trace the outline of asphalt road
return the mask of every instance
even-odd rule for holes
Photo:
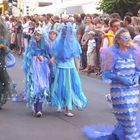
[[[73,112],[75,116],[71,118],[64,116],[64,113],[58,113],[54,108],[50,108],[50,107],[46,110],[44,116],[41,118],[37,118],[33,117],[30,111],[28,110],[23,102],[16,102],[8,101],[7,103],[0,112],[0,140],[85,140],[84,136],[82,134],[82,128],[86,125],[93,125],[104,124],[108,125],[110,124],[114,124],[115,122],[114,116],[111,113],[111,107],[105,98],[105,94],[109,93],[109,85],[105,84],[101,81],[100,80],[81,75],[81,78],[84,92],[88,100],[88,105],[86,109],[82,111],[79,111],[74,108]],[[23,92],[24,88],[24,74],[22,70],[21,63],[21,59],[17,57],[17,63],[15,67],[9,70],[9,72],[13,80],[17,85],[17,90],[19,93]]]

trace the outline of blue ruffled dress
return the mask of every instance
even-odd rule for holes
[[[112,80],[111,85],[110,94],[111,92],[112,107],[113,113],[117,121],[117,125],[116,123],[114,130],[113,128],[107,129],[103,128],[97,129],[96,127],[92,127],[86,126],[83,130],[84,135],[90,140],[140,140],[140,116],[139,114],[137,118],[138,104],[139,106],[140,93],[138,81],[135,84],[128,86],[122,84],[118,81]],[[123,52],[119,49],[118,49],[117,45],[115,45],[110,48],[109,48],[102,50],[102,55],[101,53],[102,60],[102,64],[103,74],[104,74],[105,69],[106,71],[105,65],[107,66],[108,65],[109,70],[115,74],[120,76],[122,77],[126,77],[132,79],[134,75],[137,75],[137,80],[140,73],[140,53],[139,49],[129,48],[127,52]],[[103,75],[103,76],[105,79],[106,75]]]
[[[63,28],[56,40],[56,41],[53,48],[54,48],[54,50],[53,54],[56,60],[56,64],[55,77],[54,82],[52,86],[51,98],[51,102],[52,106],[55,106],[60,111],[65,107],[69,108],[68,109],[68,110],[72,110],[74,104],[79,110],[81,110],[85,108],[87,104],[87,100],[82,89],[80,78],[75,66],[74,59],[76,57],[80,57],[81,50],[78,42],[74,36],[73,33],[71,24],[67,24],[66,27],[66,31],[63,30],[65,28]]]
[[[39,102],[43,104],[43,106],[45,106],[47,105],[49,101],[50,91],[50,86],[49,82],[50,74],[50,70],[48,64],[48,60],[50,57],[50,52],[48,44],[46,42],[42,36],[40,44],[37,44],[34,38],[32,38],[28,47],[25,52],[23,63],[23,67],[25,72],[25,100],[27,104],[28,107],[31,108],[37,103]],[[45,60],[41,61],[37,60],[37,56],[43,56]]]

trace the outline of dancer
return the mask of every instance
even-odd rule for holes
[[[133,46],[130,34],[129,33],[126,29],[122,28],[117,31],[117,32],[115,36],[114,45],[110,48],[107,49],[103,51],[101,55],[102,57],[102,64],[103,76],[107,78],[112,80],[111,87],[110,92],[111,90],[111,96],[113,112],[117,121],[117,124],[112,132],[112,134],[109,134],[109,132],[101,132],[97,131],[93,128],[94,129],[87,127],[84,129],[84,134],[92,140],[96,139],[97,140],[140,140],[140,136],[139,131],[137,128],[138,124],[136,126],[136,118],[140,95],[139,92],[138,78],[140,73],[140,48],[139,50]]]
[[[49,37],[48,42],[50,49],[52,55],[53,49],[53,47],[58,34],[55,30],[51,30],[49,33]],[[53,83],[55,75],[54,73],[55,71],[55,64],[53,63],[54,64],[49,64],[50,72],[50,89],[51,87],[51,83]]]
[[[82,90],[81,83],[78,73],[78,58],[80,58],[80,52],[81,54],[80,46],[78,42],[74,36],[71,23],[67,23],[66,26],[63,27],[59,35],[58,36],[54,45],[54,56],[51,61],[53,62],[55,58],[56,64],[56,68],[55,79],[53,85],[52,84],[51,101],[52,105],[57,107],[58,111],[62,111],[63,108],[66,108],[65,113],[66,116],[72,117],[75,115],[71,112],[74,104],[78,109],[82,109],[85,108],[87,104],[87,100]]]
[[[8,96],[9,95],[12,93],[11,81],[7,71],[7,67],[11,67],[15,65],[15,57],[11,54],[9,50],[6,46],[8,41],[8,32],[6,28],[6,27],[2,21],[0,21],[0,32],[1,30],[0,35],[0,110],[5,103],[6,103]],[[8,59],[8,61],[6,61],[6,56]]]
[[[48,64],[50,57],[51,56],[49,47],[45,40],[44,36],[43,35],[40,30],[36,30],[34,34],[25,52],[24,58],[23,65],[25,72],[26,80],[25,87],[26,85],[25,99],[29,108],[32,108],[32,110],[36,117],[41,117],[42,115],[42,107],[44,107],[48,104],[49,92],[49,82],[50,70]]]

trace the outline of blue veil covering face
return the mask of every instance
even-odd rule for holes
[[[67,24],[63,26],[55,42],[53,47],[54,49],[53,55],[54,55],[56,59],[60,61],[65,62],[71,59],[71,58],[78,57],[79,59],[81,52],[81,48],[79,43],[76,38],[75,39],[74,32],[72,26],[72,24],[70,23],[65,23]]]

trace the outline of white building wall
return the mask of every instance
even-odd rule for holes
[[[20,4],[19,4],[21,8],[22,6],[23,11],[23,15],[27,15],[26,7],[29,6],[29,15],[32,15],[34,13],[35,9],[38,9],[38,3],[41,2],[52,2],[53,4],[57,4],[59,5],[61,3],[63,3],[62,5],[64,4],[65,6],[64,2],[65,3],[69,2],[68,3],[71,1],[72,4],[69,4],[72,6],[69,6],[74,8],[73,9],[75,10],[71,10],[74,11],[78,8],[72,7],[74,6],[73,5],[75,2],[76,6],[81,6],[86,13],[91,13],[93,12],[93,10],[90,12],[88,8],[89,6],[90,8],[91,9],[95,9],[95,13],[96,11],[96,4],[101,0],[83,0],[83,1],[81,0],[18,0]],[[70,13],[71,9],[70,11],[71,8],[66,8],[68,7],[63,8],[60,6],[62,10],[63,9],[68,9],[68,13]],[[85,5],[86,6],[82,5],[79,5],[81,2],[81,4],[84,3]],[[40,8],[42,12],[42,9],[46,8],[44,7]],[[80,7],[80,11],[82,12],[82,10]],[[45,9],[44,13],[46,11]],[[87,2],[87,6],[86,4]],[[93,3],[90,3],[91,2]],[[91,8],[92,7],[94,8]]]

